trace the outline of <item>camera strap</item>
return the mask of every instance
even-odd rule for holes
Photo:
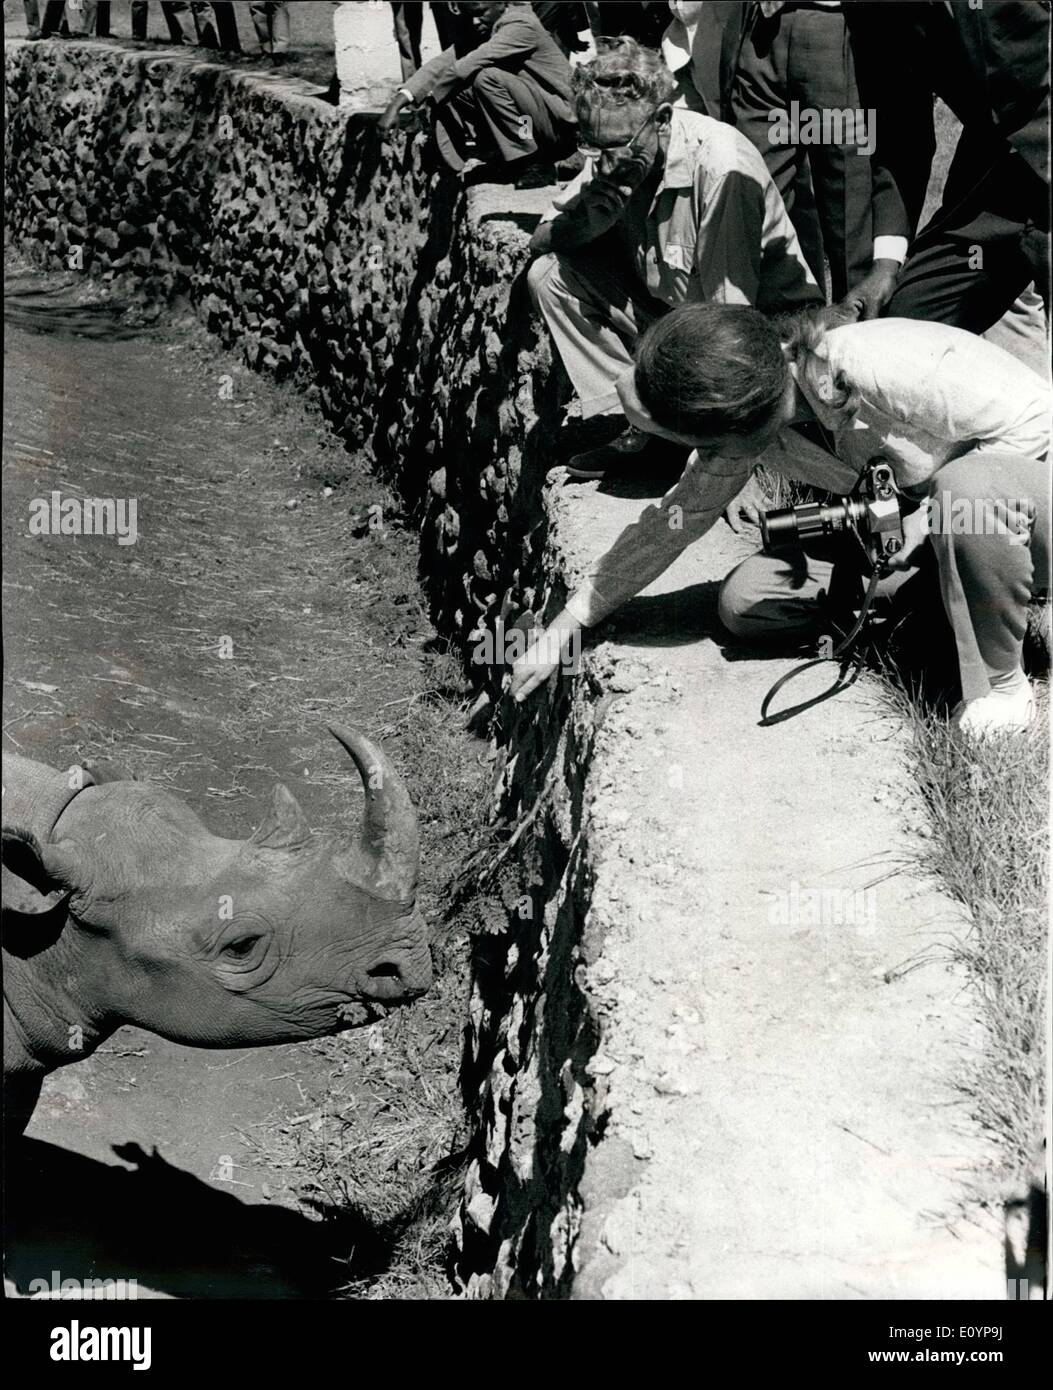
[[[883,574],[882,568],[875,566],[871,574],[858,617],[849,632],[829,655],[811,659],[792,669],[777,680],[768,691],[761,705],[760,727],[771,727],[821,703],[853,685],[862,671],[862,663],[853,649],[869,620],[871,608],[878,584]],[[772,715],[768,713],[771,703],[782,689],[803,672],[829,661],[840,661],[840,670],[833,685],[815,697]]]

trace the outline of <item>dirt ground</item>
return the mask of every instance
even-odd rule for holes
[[[159,1296],[287,1296],[349,1286],[358,1294],[444,1292],[440,1239],[406,1265],[397,1251],[408,1211],[432,1189],[432,1169],[455,1149],[461,1112],[456,1087],[465,976],[464,934],[443,918],[445,886],[476,833],[487,782],[484,747],[462,731],[458,669],[436,641],[417,589],[415,537],[401,528],[388,498],[301,403],[224,357],[189,320],[120,337],[104,311],[87,303],[101,292],[90,287],[58,295],[58,314],[90,337],[7,326],[4,448],[5,747],[60,767],[103,756],[182,795],[216,834],[247,836],[263,814],[275,781],[288,784],[313,825],[356,824],[362,796],[354,769],[324,728],[328,719],[359,726],[381,739],[406,777],[423,820],[422,900],[445,972],[431,997],[377,1026],[318,1043],[226,1053],[186,1048],[125,1028],[91,1058],[50,1078],[8,1193],[10,1273],[20,1284],[36,1276],[136,1278]],[[30,536],[29,503],[57,489],[64,495],[138,499],[138,541],[123,547],[110,537]],[[15,318],[33,323],[61,280],[28,277],[14,264]]]

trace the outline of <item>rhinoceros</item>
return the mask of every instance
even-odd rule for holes
[[[249,840],[215,837],[177,796],[155,785],[74,769],[64,773],[20,756],[4,756],[3,858],[4,1049],[7,1117],[18,1133],[29,1119],[46,1073],[86,1057],[122,1024],[131,1023],[179,1043],[212,1047],[248,1047],[317,1038],[380,1017],[386,1006],[413,1000],[431,986],[432,970],[425,925],[415,903],[419,853],[417,819],[408,792],[384,753],[358,732],[333,726],[330,730],[354,761],[365,787],[365,808],[358,833],[312,833],[296,800],[284,786],[276,786],[270,812]]]

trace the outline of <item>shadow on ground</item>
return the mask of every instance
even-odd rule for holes
[[[386,1268],[392,1241],[358,1216],[320,1209],[317,1221],[283,1207],[252,1206],[167,1162],[155,1149],[151,1155],[137,1144],[114,1145],[113,1152],[124,1163],[109,1165],[36,1140],[22,1139],[9,1154],[6,1185],[7,1275],[24,1294],[34,1278],[51,1282],[53,1270],[62,1279],[134,1279],[140,1288],[175,1297],[234,1298],[302,1298],[329,1296],[350,1279],[377,1275]]]

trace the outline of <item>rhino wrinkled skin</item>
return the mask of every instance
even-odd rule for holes
[[[5,1110],[17,1131],[28,1121],[46,1073],[84,1058],[122,1024],[131,1023],[179,1043],[212,1047],[266,1045],[315,1038],[372,1020],[389,1005],[411,1001],[429,989],[432,970],[425,925],[415,903],[419,853],[417,821],[408,793],[384,753],[357,732],[333,727],[331,731],[358,767],[367,800],[358,833],[312,833],[299,806],[284,786],[276,787],[270,813],[248,841],[214,837],[182,801],[159,787],[78,769],[63,773],[19,756],[4,756],[3,899]]]

